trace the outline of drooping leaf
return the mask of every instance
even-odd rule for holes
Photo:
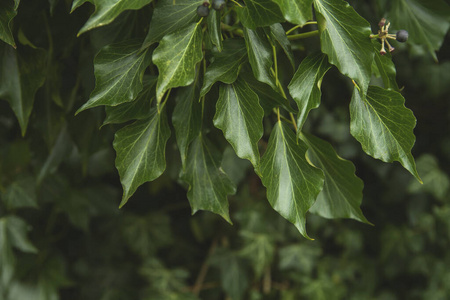
[[[189,85],[194,81],[195,75],[195,66],[203,58],[202,47],[202,33],[200,23],[193,23],[185,28],[171,34],[165,36],[153,53],[153,62],[158,67],[159,75],[156,89],[157,101],[160,102],[165,92],[170,88]]]
[[[369,36],[371,32],[369,23],[355,12],[353,8],[345,1],[341,0],[314,0],[314,5],[316,12],[320,34],[322,52],[328,55],[328,59],[330,63],[338,67],[341,73],[356,81],[365,94],[367,90],[371,76],[371,67],[374,55],[373,48]]]
[[[283,28],[281,24],[277,23],[270,26],[269,35],[274,42],[276,41],[281,47],[285,53],[291,64],[293,68],[294,70],[295,68],[295,62],[293,53],[291,48],[291,44],[286,35],[286,33]]]
[[[291,23],[301,25],[305,24],[307,21],[312,20],[312,4],[313,0],[272,0],[278,4],[283,14],[285,19]]]
[[[391,90],[387,90],[374,86],[370,86],[366,97],[364,98],[355,86],[350,106],[350,114],[351,118],[350,129],[351,133],[361,144],[364,151],[369,155],[377,159],[387,162],[399,161],[403,166],[406,169],[421,182],[421,180],[417,172],[414,160],[411,151],[415,141],[413,130],[416,124],[416,120],[412,112],[403,105],[405,101],[401,94]]]
[[[13,35],[11,29],[11,22],[13,18],[17,15],[17,11],[20,0],[3,0],[0,4],[0,40],[2,40],[15,48],[16,46]]]
[[[177,91],[177,97],[176,104],[172,116],[172,121],[175,131],[178,147],[180,151],[183,168],[185,168],[189,144],[197,137],[200,132],[202,121],[201,117],[202,113],[202,105],[199,99],[198,91],[193,84],[192,86],[182,88]]]
[[[37,208],[36,189],[35,182],[34,178],[30,177],[25,177],[19,179],[8,186],[3,196],[3,200],[6,206],[11,209],[15,209],[24,207],[28,207]]]
[[[95,5],[95,10],[94,12],[83,26],[78,33],[78,36],[85,32],[86,32],[97,27],[106,25],[110,23],[124,11],[127,10],[137,10],[150,3],[153,0],[90,0],[86,0]],[[72,6],[72,11],[86,1],[82,0],[80,1],[75,1]]]
[[[244,26],[248,28],[255,29],[258,27],[267,26],[277,23],[283,22],[284,18],[279,6],[275,2],[271,0],[244,0],[246,7],[236,7],[237,12],[239,18]]]
[[[96,85],[88,100],[82,107],[78,109],[77,114],[82,111],[91,108],[102,105],[115,106],[127,102],[133,101],[138,95],[143,88],[142,80],[143,72],[151,64],[151,51],[148,50],[140,51],[140,43],[134,40],[106,46],[98,53],[94,60],[94,65],[96,81]]]
[[[379,74],[383,81],[384,87],[387,89],[392,89],[398,91],[399,89],[396,80],[396,69],[391,56],[389,52],[384,55],[380,54],[381,45],[377,40],[372,40],[372,44],[374,45],[375,53],[374,61],[377,70]]]
[[[214,60],[207,68],[204,78],[203,84],[200,94],[202,97],[207,93],[215,82],[220,81],[229,84],[233,83],[237,78],[241,67],[247,58],[247,52],[244,41],[243,39],[233,38],[235,39],[226,39],[223,43],[223,51],[214,54]]]
[[[324,172],[325,180],[323,189],[318,196],[315,204],[311,207],[310,211],[326,218],[351,218],[365,223],[369,223],[363,214],[360,208],[363,196],[363,181],[355,175],[355,168],[352,162],[339,157],[331,145],[327,142],[312,135],[303,133],[300,138],[308,145],[308,157],[313,164]]]
[[[244,36],[246,43],[247,51],[249,59],[250,64],[252,68],[255,78],[262,82],[266,83],[272,87],[273,89],[277,89],[274,78],[271,72],[271,68],[273,64],[273,54],[272,48],[265,34],[264,30],[260,28],[255,30],[244,28]]]
[[[113,146],[117,154],[115,163],[119,173],[123,189],[123,195],[120,207],[124,205],[133,194],[139,186],[146,182],[151,181],[159,177],[164,171],[166,166],[165,155],[165,147],[170,134],[169,124],[164,110],[159,112],[154,108],[148,119],[140,120],[117,131],[115,135]]]
[[[35,93],[43,84],[45,80],[45,75],[46,51],[42,49],[33,49],[29,47],[23,47],[16,51],[12,48],[6,45],[0,45],[0,99],[4,99],[8,101],[18,120],[22,131],[22,135],[25,135],[29,119],[33,106]]]
[[[106,106],[105,109],[106,113],[106,117],[102,125],[103,126],[107,124],[123,123],[134,119],[139,120],[149,117],[151,108],[151,104],[156,96],[156,86],[157,76],[144,76],[143,83],[143,88],[142,90],[134,101],[121,104],[117,106]]]
[[[325,74],[331,67],[328,62],[326,55],[319,52],[317,53],[311,54],[303,60],[293,77],[288,87],[290,93],[294,100],[296,101],[299,111],[297,120],[298,132],[300,132],[310,111],[311,110],[320,106],[321,92],[320,87]]]
[[[192,215],[199,210],[207,210],[218,214],[231,224],[231,221],[229,216],[227,196],[235,193],[236,189],[233,183],[224,172],[220,166],[221,162],[221,154],[208,139],[200,133],[195,140],[189,146],[186,169],[182,174],[181,179],[187,182],[189,186],[187,195],[192,209]]]
[[[225,137],[233,147],[237,155],[241,158],[248,159],[253,165],[258,173],[260,157],[257,145],[263,134],[263,122],[264,112],[259,103],[258,97],[244,81],[239,79],[235,83],[228,85],[220,85],[219,98],[216,105],[216,112],[214,118],[214,125],[223,131]]]
[[[409,33],[409,37],[408,42],[418,45],[424,45],[432,54],[436,58],[434,51],[438,50],[441,46],[445,36],[450,27],[450,5],[441,0],[400,0],[393,1],[388,18],[391,23],[391,29],[394,30],[406,29]]]
[[[267,149],[261,160],[262,183],[267,189],[267,197],[272,207],[286,219],[295,225],[302,235],[309,239],[305,229],[306,219],[306,213],[316,201],[317,196],[322,189],[324,182],[324,176],[321,170],[315,168],[308,163],[305,157],[307,149],[306,145],[301,140],[297,140],[293,131],[283,122],[279,121],[274,127],[270,136]]]
[[[211,9],[208,17],[207,20],[209,36],[212,42],[217,48],[220,53],[223,49],[223,39],[221,31],[221,15],[220,11],[217,11],[213,9]]]
[[[196,11],[197,7],[203,3],[203,0],[161,0],[163,1],[158,1],[151,20],[149,30],[142,47],[145,48],[156,42],[159,42],[164,36],[181,29],[187,26],[198,18]]]

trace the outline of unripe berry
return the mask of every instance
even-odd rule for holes
[[[198,16],[203,17],[207,17],[209,14],[209,8],[206,6],[201,5],[197,7],[197,12]]]
[[[396,39],[397,41],[402,43],[407,41],[408,39],[409,34],[408,33],[406,30],[399,30],[396,34]]]
[[[213,0],[212,3],[213,10],[214,9],[218,11],[222,10],[225,6],[226,4],[225,0]]]

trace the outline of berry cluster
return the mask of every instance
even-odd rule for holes
[[[377,35],[371,35],[371,38],[377,38],[381,40],[382,46],[381,51],[380,49],[380,54],[383,55],[387,53],[385,49],[385,43],[388,47],[390,53],[396,49],[390,45],[387,39],[394,39],[402,43],[407,41],[408,37],[408,32],[405,30],[400,30],[395,34],[389,34],[388,32],[390,24],[385,18],[382,18],[379,23],[378,25],[380,28]]]
[[[197,7],[197,12],[198,16],[203,17],[207,17],[209,14],[210,9],[209,8],[209,2],[204,2],[203,4]],[[222,10],[225,6],[226,4],[225,0],[212,0],[212,8],[218,11]]]

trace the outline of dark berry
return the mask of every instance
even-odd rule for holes
[[[399,30],[396,34],[396,39],[397,41],[402,43],[407,41],[408,39],[409,34],[408,33],[406,30]]]
[[[225,0],[213,0],[212,3],[213,10],[214,9],[218,11],[222,10],[225,6],[226,4]]]
[[[201,5],[197,7],[197,12],[198,16],[203,17],[207,17],[209,14],[209,8],[206,6]]]

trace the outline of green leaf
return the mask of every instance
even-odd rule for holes
[[[306,213],[314,203],[324,184],[324,176],[321,170],[315,168],[308,163],[305,157],[307,147],[302,141],[297,139],[294,133],[287,125],[280,121],[278,121],[272,130],[266,151],[261,159],[262,184],[267,188],[267,197],[272,207],[286,219],[295,225],[302,235],[309,239],[305,229],[306,218]]]
[[[364,216],[360,208],[363,196],[363,181],[355,175],[355,168],[353,163],[340,157],[329,143],[312,135],[306,134],[301,134],[301,138],[308,146],[308,157],[313,164],[324,172],[325,180],[323,189],[318,196],[317,200],[310,210],[310,212],[315,213],[326,218],[352,218],[359,221],[370,224]]]
[[[246,7],[235,7],[239,18],[244,26],[251,29],[255,29],[258,27],[268,26],[276,23],[285,22],[284,18],[279,6],[271,0],[245,0]]]
[[[142,90],[134,101],[121,104],[117,106],[106,106],[105,109],[107,117],[105,119],[102,125],[103,126],[107,124],[123,123],[132,120],[140,120],[149,117],[152,103],[154,98],[156,97],[156,86],[157,76],[144,76],[143,83],[143,88]]]
[[[422,182],[417,172],[413,156],[412,157],[411,150],[415,142],[415,138],[413,131],[416,124],[416,120],[412,112],[403,105],[405,101],[401,94],[391,90],[387,90],[374,86],[370,86],[366,98],[362,97],[360,93],[355,86],[350,106],[350,112],[351,120],[350,127],[351,133],[361,144],[364,151],[369,155],[377,159],[387,162],[399,161],[419,182]]]
[[[192,209],[192,214],[194,214],[199,210],[207,210],[220,215],[228,222],[232,224],[229,216],[227,196],[235,193],[236,189],[233,183],[224,172],[220,166],[221,162],[221,154],[208,139],[201,134],[191,143],[189,148],[186,169],[182,174],[181,179],[188,183],[189,187],[187,195]]]
[[[283,14],[285,19],[291,23],[301,25],[305,24],[307,21],[312,20],[312,4],[313,0],[272,0],[278,4]]]
[[[10,209],[15,209],[24,207],[28,207],[37,208],[36,189],[35,182],[34,178],[30,177],[24,177],[12,183],[7,187],[3,197],[4,202],[6,206]]]
[[[424,45],[432,54],[436,58],[434,51],[438,50],[441,46],[448,30],[450,26],[450,6],[442,0],[400,0],[392,2],[392,6],[389,12],[389,20],[391,23],[391,29],[399,30],[404,29],[409,32],[409,37],[408,42],[413,44]]]
[[[371,32],[369,23],[355,12],[353,8],[345,1],[341,0],[314,0],[314,4],[316,11],[320,34],[322,52],[328,55],[329,62],[338,67],[341,73],[356,81],[365,94],[367,90],[371,76],[371,68],[374,55],[373,48],[369,36]]]
[[[13,18],[17,15],[17,11],[20,0],[3,0],[0,4],[0,39],[7,43],[15,48],[16,46],[13,35],[11,29],[11,22]]]
[[[146,182],[151,181],[157,178],[162,174],[166,167],[165,156],[165,149],[166,143],[170,135],[170,130],[165,111],[159,112],[154,108],[148,119],[140,120],[117,131],[115,135],[113,146],[117,154],[115,163],[119,173],[123,189],[123,195],[120,207],[124,205],[133,194],[139,186]]]
[[[387,89],[392,89],[398,91],[399,89],[396,80],[396,69],[391,56],[389,52],[384,55],[380,55],[381,44],[376,40],[372,40],[372,44],[373,44],[376,52],[375,53],[374,63],[379,74],[383,81],[384,87]]]
[[[217,48],[219,52],[221,52],[223,48],[223,39],[221,31],[221,12],[213,9],[211,9],[209,15],[207,19],[208,30],[209,36],[212,42]]]
[[[176,138],[181,157],[183,168],[185,168],[189,144],[197,137],[200,132],[202,123],[202,105],[199,99],[198,90],[196,90],[195,85],[192,85],[178,90],[176,104],[172,116],[172,122],[175,129]]]
[[[156,92],[158,104],[160,102],[165,92],[170,88],[190,85],[194,80],[196,71],[195,67],[198,62],[202,60],[203,56],[202,49],[202,31],[199,23],[193,23],[185,28],[171,34],[165,36],[161,41],[158,47],[154,50],[153,57],[153,62],[158,67],[159,73]]]
[[[30,253],[37,253],[38,251],[36,247],[30,242],[27,236],[27,232],[29,231],[29,225],[22,219],[18,217],[14,216],[8,216],[0,218],[0,232],[7,235],[1,237],[0,239],[3,244],[6,239],[6,243],[13,247],[23,252]]]
[[[289,60],[293,68],[294,70],[295,68],[295,62],[293,53],[291,48],[291,44],[286,35],[286,33],[283,28],[281,24],[277,23],[270,26],[269,35],[274,42],[272,44],[278,43],[281,47],[285,53]]]
[[[203,3],[203,0],[162,0],[163,1],[158,1],[151,20],[149,30],[142,47],[145,48],[156,42],[159,42],[164,36],[184,28],[194,21],[198,18],[196,11],[197,7]]]
[[[127,10],[137,10],[150,3],[153,0],[87,0],[91,3],[95,5],[95,11],[90,17],[77,34],[78,36],[85,32],[97,27],[106,25],[110,23],[124,11]],[[86,1],[75,1],[72,6],[72,11]]]
[[[244,28],[244,36],[246,43],[247,50],[250,64],[252,68],[255,78],[262,82],[266,83],[272,87],[273,89],[277,89],[274,78],[271,73],[271,69],[273,62],[273,51],[271,46],[265,34],[264,30],[260,28],[255,30]]]
[[[25,47],[21,48],[17,51],[10,47],[5,45],[0,45],[0,98],[4,99],[8,101],[18,120],[21,128],[23,137],[26,132],[29,119],[33,106],[35,93],[43,84],[45,80],[46,51],[42,49],[33,49],[29,47]]]
[[[229,84],[233,83],[237,78],[242,65],[247,59],[247,51],[245,45],[244,40],[240,38],[234,38],[232,39],[226,39],[223,43],[223,51],[214,54],[214,60],[207,68],[204,77],[203,85],[200,94],[202,96],[206,95],[214,83],[218,81]]]
[[[252,91],[245,81],[238,79],[235,83],[228,85],[220,85],[219,98],[216,105],[216,112],[214,118],[214,125],[223,131],[225,137],[233,147],[237,155],[241,158],[248,159],[253,165],[258,173],[260,157],[258,149],[258,143],[263,134],[263,122],[264,112],[260,105],[257,94]]]
[[[106,46],[97,54],[94,60],[94,65],[96,81],[96,85],[88,101],[75,113],[77,114],[84,110],[98,106],[103,105],[115,106],[127,102],[132,102],[143,88],[142,79],[144,71],[151,64],[151,52],[148,50],[140,51],[140,43],[134,40]]]
[[[325,74],[331,67],[328,62],[326,55],[319,52],[317,52],[306,57],[301,63],[293,77],[288,87],[290,94],[296,102],[299,110],[297,121],[298,130],[299,134],[311,109],[312,110],[320,106],[321,92],[320,88],[321,86],[322,80]]]

